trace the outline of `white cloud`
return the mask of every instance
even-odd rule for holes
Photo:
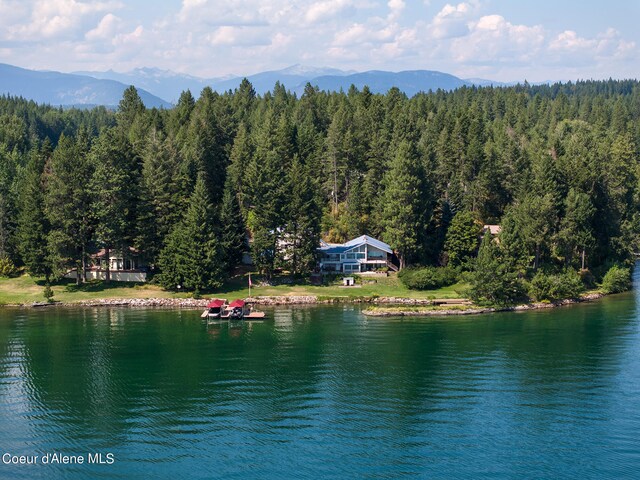
[[[326,21],[340,15],[343,11],[345,9],[352,6],[352,0],[326,0],[319,2],[314,2],[308,9],[305,16],[306,21],[311,24]]]
[[[404,0],[389,0],[387,4],[390,11],[389,17],[390,21],[394,21],[398,20],[406,6]]]
[[[588,49],[593,49],[596,45],[596,41],[579,37],[575,31],[567,30],[560,34],[549,43],[549,50],[553,51],[557,51],[565,53],[574,53]]]
[[[44,38],[72,37],[80,32],[87,21],[102,13],[121,8],[122,3],[110,1],[102,2],[85,2],[73,0],[38,0],[31,5],[30,14],[19,19],[14,18],[13,24],[5,31],[6,38],[13,39],[28,39],[32,41]]]
[[[559,34],[549,42],[549,51],[564,55],[584,55],[595,56],[606,58],[614,57],[623,58],[633,54],[636,46],[635,42],[631,42],[623,40],[618,31],[612,28],[610,28],[596,37],[590,39],[579,36],[575,31],[567,30]]]
[[[265,45],[271,44],[271,40],[269,37],[269,32],[264,29],[248,27],[224,26],[218,28],[212,33],[205,37],[213,46],[242,46]]]
[[[535,61],[545,41],[545,32],[541,26],[529,26],[512,24],[500,15],[488,15],[480,18],[476,21],[469,23],[469,34],[456,39],[452,42],[451,51],[456,61],[461,63],[496,64],[513,62],[518,63]]]
[[[469,32],[468,23],[477,7],[477,5],[470,2],[464,2],[454,5],[446,4],[436,15],[427,28],[431,37],[435,39],[445,39],[463,36]]]
[[[85,34],[85,38],[89,41],[103,41],[112,39],[119,30],[122,23],[122,19],[110,13],[102,18],[96,27]]]
[[[553,64],[574,67],[583,67],[599,63],[606,63],[628,61],[634,60],[637,56],[636,42],[623,40],[617,30],[610,28],[593,38],[580,37],[575,31],[571,30],[564,31],[552,38],[548,46],[548,61]]]

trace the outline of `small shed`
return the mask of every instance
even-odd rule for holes
[[[501,226],[499,225],[490,225],[488,224],[483,226],[483,234],[487,232],[494,236],[499,235],[501,231]]]
[[[354,277],[343,277],[343,286],[353,286],[355,285],[355,281]]]

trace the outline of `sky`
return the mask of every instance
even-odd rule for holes
[[[535,81],[616,78],[640,78],[640,30],[634,25],[640,17],[640,0],[469,0],[458,2],[435,0],[88,0],[0,0],[0,62],[33,69],[67,72],[85,70],[125,72],[138,67],[154,67],[205,78],[251,74],[268,70],[276,70],[296,64],[359,71],[374,70],[438,70],[466,78],[485,78],[500,81]]]

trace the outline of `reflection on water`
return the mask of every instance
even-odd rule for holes
[[[115,465],[41,466],[0,466],[0,478],[134,478],[186,476],[190,478],[235,477],[285,478],[349,477],[534,478],[619,478],[636,474],[640,458],[638,432],[640,416],[640,324],[634,294],[626,294],[590,304],[557,310],[472,317],[419,319],[366,319],[355,306],[278,308],[267,312],[270,320],[235,328],[203,325],[197,311],[114,309],[3,309],[0,318],[0,449],[14,454],[114,452]]]

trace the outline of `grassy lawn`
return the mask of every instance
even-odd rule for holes
[[[351,287],[343,287],[340,276],[332,284],[319,286],[313,285],[307,280],[293,283],[270,286],[259,286],[260,277],[252,275],[253,285],[251,289],[251,296],[269,296],[306,295],[322,297],[341,297],[350,298],[378,296],[383,297],[422,298],[462,298],[461,292],[466,285],[458,284],[436,290],[424,291],[408,290],[399,280],[395,274],[388,277],[356,277],[358,285]],[[235,277],[220,289],[214,292],[215,295],[242,298],[249,296],[247,275]],[[275,279],[275,283],[279,280]]]
[[[354,298],[375,296],[413,298],[460,298],[464,285],[458,284],[437,290],[425,291],[410,290],[403,286],[396,276],[369,278],[362,278],[360,282],[366,282],[353,287],[342,287],[340,278],[330,285],[316,286],[305,280],[296,281],[292,283],[269,286],[259,286],[261,277],[252,275],[253,285],[251,289],[251,296],[288,296],[295,295],[306,296]],[[112,282],[108,285],[100,281],[93,281],[79,287],[72,281],[66,280],[52,285],[55,300],[59,302],[75,302],[85,300],[108,298],[178,298],[190,296],[185,292],[178,293],[167,291],[156,285]],[[26,275],[13,278],[0,278],[0,304],[29,304],[43,301],[44,280]],[[233,277],[221,288],[211,292],[202,292],[204,297],[244,298],[249,296],[247,275]],[[278,283],[283,278],[276,278],[273,283]]]
[[[131,298],[172,297],[179,296],[166,291],[155,285],[144,285],[120,282],[112,282],[109,286],[102,282],[96,281],[77,287],[73,281],[64,281],[51,286],[54,293],[54,300],[61,302],[71,302],[85,300],[105,298]],[[26,275],[14,278],[0,278],[0,304],[26,304],[45,301],[43,294],[44,286],[44,280]]]

